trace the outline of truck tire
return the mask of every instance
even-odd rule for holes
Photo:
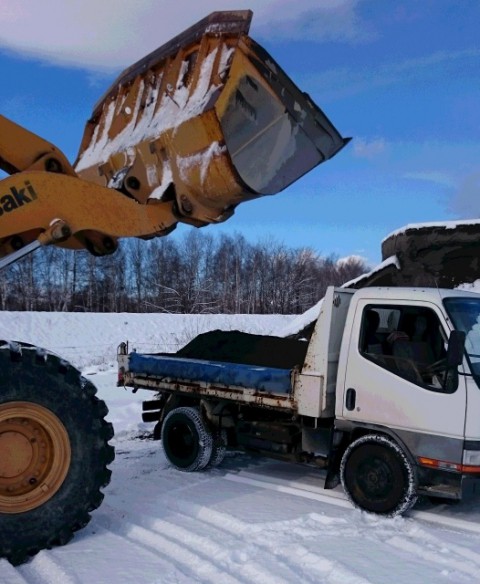
[[[417,484],[415,470],[402,449],[391,439],[386,436],[375,434],[370,434],[361,437],[349,445],[342,458],[340,469],[340,476],[343,487],[349,499],[356,507],[369,512],[390,517],[402,514],[414,505],[417,499]]]
[[[225,429],[218,431],[218,430],[213,433],[213,437],[212,454],[208,466],[210,468],[214,468],[219,466],[223,461],[225,457],[226,453],[227,437],[227,433]]]
[[[191,472],[204,469],[211,459],[213,447],[213,436],[203,420],[198,409],[193,407],[178,407],[168,413],[163,422],[161,436],[162,445],[166,458],[173,467],[180,471]]]
[[[15,344],[15,349],[0,341],[0,481],[0,558],[5,558],[15,565],[22,563],[40,550],[67,543],[76,531],[86,525],[90,519],[89,513],[100,505],[104,495],[99,490],[109,483],[111,472],[106,466],[114,460],[114,449],[107,443],[113,436],[112,425],[103,420],[108,411],[104,402],[96,398],[96,388],[73,367],[52,354],[41,352],[30,345]]]

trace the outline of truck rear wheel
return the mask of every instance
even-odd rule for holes
[[[226,454],[227,440],[227,433],[225,429],[221,430],[218,430],[213,433],[213,439],[212,454],[207,467],[214,468],[220,466],[224,459]]]
[[[42,549],[64,544],[71,539],[74,532],[87,524],[90,519],[89,512],[98,507],[103,499],[100,489],[108,484],[111,472],[106,467],[114,459],[114,450],[107,442],[113,435],[112,426],[103,419],[108,410],[103,402],[95,397],[96,390],[92,384],[83,378],[77,370],[54,355],[39,353],[30,345],[17,345],[14,352],[0,342],[0,407],[0,558],[6,558],[17,565]]]
[[[413,506],[417,500],[416,489],[416,475],[412,465],[401,448],[391,439],[383,435],[369,434],[355,440],[346,450],[341,461],[340,474],[342,485],[348,497],[355,506],[369,512],[392,517],[403,513]]]
[[[189,472],[200,470],[206,467],[212,457],[213,441],[213,436],[201,416],[198,408],[188,407],[178,407],[168,413],[163,422],[161,436],[162,444],[167,460],[178,470]]]

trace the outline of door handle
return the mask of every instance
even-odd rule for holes
[[[345,403],[346,409],[350,411],[354,410],[356,402],[356,390],[352,388],[349,388],[346,393],[346,398]]]

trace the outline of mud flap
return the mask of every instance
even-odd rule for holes
[[[338,431],[333,428],[330,434],[330,442],[329,453],[327,468],[327,475],[325,481],[324,489],[334,489],[340,482],[340,465],[343,452],[342,443],[343,445],[343,433]]]

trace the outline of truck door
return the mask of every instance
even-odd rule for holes
[[[466,403],[466,390],[463,376],[457,384],[452,384],[447,376],[445,359],[448,330],[443,315],[429,302],[409,304],[392,301],[361,300],[356,308],[353,331],[349,341],[343,388],[343,400],[341,405],[337,403],[337,417],[369,426],[388,428],[401,438],[415,455],[456,462],[461,460],[464,431]]]

